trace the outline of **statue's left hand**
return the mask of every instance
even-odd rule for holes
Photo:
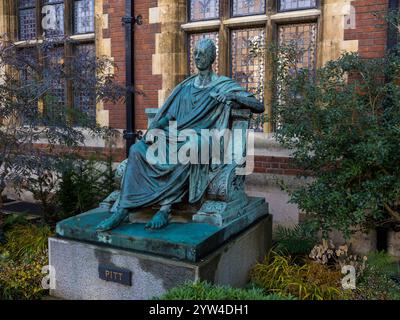
[[[216,93],[211,95],[214,99],[221,103],[226,103],[230,101],[234,100],[234,94],[230,93],[226,94],[227,93],[219,92],[221,93]]]

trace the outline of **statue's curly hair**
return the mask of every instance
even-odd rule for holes
[[[211,63],[214,63],[216,59],[217,53],[217,49],[215,44],[213,40],[206,38],[200,39],[197,43],[196,47],[201,47],[205,48],[207,53],[210,55]]]

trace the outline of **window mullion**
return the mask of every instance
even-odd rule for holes
[[[273,133],[273,123],[271,115],[272,115],[272,105],[274,90],[270,85],[273,79],[274,74],[272,53],[267,48],[266,53],[265,62],[265,78],[264,89],[265,87],[264,95],[265,113],[268,117],[268,121],[264,123],[263,129],[265,133]],[[266,48],[273,43],[274,39],[275,29],[273,24],[270,19],[266,24]]]
[[[43,0],[36,0],[36,22],[37,20],[36,26],[36,30],[37,38],[39,39],[43,39],[43,35],[42,20],[42,12],[41,12],[43,4]]]
[[[73,7],[73,0],[64,0],[64,33],[66,37],[64,41],[64,47],[65,63],[67,78],[65,85],[65,99],[67,108],[73,108],[73,99],[74,95],[73,90],[73,83],[71,79],[70,80],[72,57],[73,59],[73,47],[71,43],[68,39],[73,33],[73,18],[72,20],[73,14],[72,15]],[[67,121],[73,121],[73,119],[67,119]]]
[[[73,23],[72,19],[73,15],[72,13],[73,9],[73,0],[65,0],[64,3],[64,34],[67,36],[71,36],[73,33],[73,26],[72,28]]]

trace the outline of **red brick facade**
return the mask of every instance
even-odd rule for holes
[[[135,89],[143,93],[135,95],[136,118],[135,125],[136,129],[145,129],[147,125],[147,120],[144,110],[148,108],[158,108],[158,90],[162,90],[162,75],[152,75],[152,56],[155,52],[155,40],[156,34],[161,32],[160,24],[149,24],[149,9],[157,6],[157,0],[144,0],[142,1],[134,1],[134,13],[143,16],[143,25],[134,27],[134,48],[135,52],[134,69]],[[381,18],[374,17],[374,13],[387,11],[388,5],[388,0],[358,0],[351,2],[355,9],[355,29],[346,29],[344,35],[344,40],[358,40],[359,46],[359,53],[366,58],[376,58],[381,57],[385,54],[387,38],[387,30],[385,21]],[[109,13],[109,29],[104,31],[104,37],[111,36],[112,55],[115,59],[117,79],[123,83],[125,79],[125,44],[124,29],[121,23],[121,19],[125,14],[125,0],[113,0],[104,5],[104,13]],[[300,174],[302,172],[292,166],[290,158],[280,157],[256,156],[255,161],[255,172],[262,173],[292,175]],[[125,111],[125,103],[105,106],[109,112],[110,126],[114,128],[126,128]]]
[[[254,172],[257,173],[280,174],[278,175],[297,175],[302,173],[303,171],[295,168],[293,164],[293,160],[291,158],[283,157],[256,156],[255,156],[254,160],[254,164],[255,168]]]
[[[157,6],[157,0],[145,0],[143,1],[135,1],[134,9],[135,15],[143,15],[143,25],[139,26],[135,26],[135,39],[134,43],[135,57],[134,65],[135,69],[135,81],[136,89],[142,92],[144,95],[136,95],[135,100],[136,114],[135,125],[137,129],[143,129],[147,128],[147,119],[144,110],[147,108],[158,108],[158,90],[162,89],[162,75],[152,75],[152,55],[155,54],[155,34],[161,32],[160,24],[149,24],[149,9]]]
[[[359,44],[359,54],[365,58],[379,58],[384,56],[386,48],[387,36],[387,24],[382,16],[388,10],[388,0],[358,0],[350,2],[355,9],[355,17],[356,29],[345,29],[344,40],[358,40]],[[375,16],[376,12],[379,16]]]
[[[161,88],[161,76],[156,76],[152,75],[152,56],[155,52],[155,35],[160,32],[160,28],[159,24],[149,24],[149,9],[157,6],[157,0],[145,0],[143,1],[134,1],[134,11],[136,15],[142,15],[143,19],[143,24],[139,26],[135,24],[134,31],[134,37],[135,39],[133,49],[135,53],[134,67],[135,89],[143,94],[136,94],[135,99],[136,110],[135,117],[135,128],[144,130],[147,126],[147,121],[144,110],[147,108],[158,108],[158,92]],[[111,54],[114,59],[116,67],[116,74],[117,80],[121,83],[125,83],[126,74],[125,47],[125,31],[121,21],[122,17],[125,16],[125,0],[114,0],[103,5],[103,12],[109,16],[109,28],[103,30],[103,37],[111,37]],[[126,129],[125,107],[124,103],[106,105],[106,110],[109,110],[110,127],[121,129]]]
[[[125,0],[114,0],[105,2],[103,6],[103,13],[108,15],[108,29],[103,30],[103,37],[111,37],[111,55],[114,59],[116,70],[115,69],[116,78],[121,84],[125,84],[126,65],[125,58],[125,35],[121,20],[125,13]],[[106,104],[104,109],[109,110],[109,125],[113,128],[121,129],[126,127],[125,112],[125,103],[119,103],[117,104]]]

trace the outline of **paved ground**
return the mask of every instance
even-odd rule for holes
[[[33,203],[21,201],[11,201],[6,203],[5,203],[1,209],[1,212],[5,213],[7,215],[12,214],[16,214],[25,216],[26,219],[30,220],[34,220],[42,217],[42,210],[40,204]]]

